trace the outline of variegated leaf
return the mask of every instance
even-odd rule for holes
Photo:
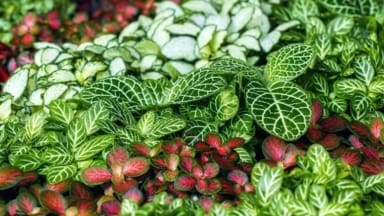
[[[48,183],[53,184],[72,178],[77,172],[77,167],[75,164],[71,164],[69,165],[63,165],[53,166],[47,167],[45,171],[44,171],[47,178]]]
[[[115,136],[113,135],[100,135],[96,137],[89,140],[85,142],[76,149],[75,148],[74,155],[75,159],[79,161],[84,160],[90,159],[91,158],[105,149],[113,145],[114,144]]]
[[[67,103],[62,100],[56,100],[49,104],[50,118],[61,123],[63,123],[67,125],[71,122],[74,117],[75,112],[74,111],[71,107],[69,103]]]
[[[82,117],[83,123],[85,127],[86,131],[87,136],[96,132],[100,129],[100,124],[104,121],[109,120],[109,116],[110,112],[108,108],[102,101],[97,101],[99,102],[94,103],[84,114]]]

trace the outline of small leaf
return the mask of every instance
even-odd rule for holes
[[[101,167],[91,167],[83,171],[82,178],[87,185],[97,185],[110,181],[112,176],[108,169]]]
[[[333,157],[340,158],[344,163],[352,166],[356,166],[360,164],[361,159],[360,152],[356,150],[352,149],[340,148],[333,150],[332,155]]]
[[[261,162],[257,162],[259,163],[256,163],[252,170],[251,174],[251,178],[252,184],[256,187],[258,187],[261,176],[262,176],[271,169],[267,164]]]
[[[363,146],[363,144],[357,136],[352,135],[350,136],[349,136],[348,140],[351,144],[351,145],[357,149],[361,149]]]
[[[313,206],[319,209],[321,209],[325,207],[328,203],[328,198],[327,196],[325,187],[320,185],[318,185],[314,184],[310,186],[309,195],[309,201],[312,205]]]
[[[146,158],[140,157],[134,157],[127,160],[124,165],[123,171],[124,175],[128,176],[129,177],[136,177],[140,176],[144,174],[149,170],[150,166],[149,162]]]
[[[196,182],[195,178],[194,178],[191,176],[181,176],[174,182],[174,186],[176,190],[181,191],[188,191],[192,190],[195,186]]]
[[[65,199],[60,193],[53,191],[45,190],[40,193],[39,199],[41,204],[50,211],[57,214],[64,214],[66,209],[67,209],[67,203]]]
[[[116,148],[109,152],[108,157],[108,158],[107,162],[109,166],[111,166],[115,164],[121,164],[121,165],[125,163],[128,159],[129,157],[129,153],[122,147],[120,146]]]
[[[347,125],[347,121],[345,118],[338,116],[333,116],[322,120],[320,123],[321,129],[325,131],[326,132],[332,133],[340,131],[345,129]]]
[[[311,125],[312,127],[315,126],[318,121],[322,118],[323,114],[323,108],[321,102],[318,100],[316,100],[312,102],[312,110]]]
[[[354,59],[356,59],[353,65],[355,70],[355,74],[358,79],[362,81],[367,85],[365,86],[369,86],[375,74],[375,71],[370,59],[369,56],[359,56]]]
[[[70,104],[66,103],[62,100],[56,100],[49,104],[50,116],[52,119],[61,123],[63,123],[67,125],[71,122],[74,117],[75,112],[74,111],[71,107]]]
[[[75,120],[71,122],[68,128],[67,135],[67,140],[71,147],[71,149],[73,152],[79,148],[84,142],[86,139],[86,130],[85,126],[81,120],[79,119],[73,119]]]
[[[365,84],[361,81],[356,79],[347,78],[345,79],[339,79],[335,81],[333,86],[334,90],[334,93],[338,96],[342,98],[346,98],[347,99],[353,96],[358,93],[366,94],[366,88]]]
[[[3,92],[6,93],[8,93],[13,96],[14,100],[16,100],[20,98],[23,94],[27,86],[29,74],[29,70],[24,68],[20,68],[11,76],[5,84],[3,88]]]
[[[349,123],[348,127],[352,133],[353,132],[356,135],[362,137],[368,137],[370,136],[370,132],[367,126],[360,122],[356,121],[353,121]]]
[[[196,142],[200,140],[204,140],[207,134],[212,133],[218,132],[218,126],[214,123],[206,121],[206,120],[197,119],[195,120],[189,121],[187,127],[184,131],[183,135],[184,139],[187,144],[188,145],[193,146]]]
[[[99,101],[100,102],[93,103],[91,107],[85,112],[82,118],[86,131],[87,136],[96,132],[100,129],[100,124],[104,121],[109,120],[110,112],[108,108],[103,102]]]
[[[101,135],[87,141],[80,146],[74,151],[76,160],[86,160],[91,158],[105,149],[113,145],[113,144],[115,140],[115,136],[113,135]]]
[[[281,162],[283,159],[284,158],[287,146],[285,142],[282,140],[278,138],[273,136],[268,136],[264,141],[262,145],[262,151],[264,155],[267,159],[271,159],[276,162]]]
[[[326,134],[322,139],[318,141],[318,143],[325,147],[327,150],[331,150],[337,148],[339,146],[341,139],[340,137],[334,134]]]
[[[248,175],[244,172],[240,170],[234,170],[229,173],[228,174],[227,179],[230,181],[243,186],[249,182],[249,180]]]
[[[125,198],[129,199],[133,201],[137,204],[138,204],[142,203],[144,199],[144,195],[143,194],[137,187],[132,187],[134,188],[130,188],[123,196]]]
[[[33,195],[25,191],[20,193],[19,194],[17,197],[18,206],[24,213],[28,215],[29,214],[33,214],[33,212],[37,206],[37,202]]]
[[[121,207],[120,202],[117,200],[111,200],[102,203],[101,208],[104,214],[107,215],[119,215]]]
[[[204,174],[203,174],[205,178],[213,178],[217,176],[220,170],[220,168],[218,164],[216,163],[208,163],[203,166]]]
[[[57,145],[46,149],[43,153],[41,157],[41,161],[42,159],[45,163],[54,164],[61,164],[63,165],[68,164],[72,162],[73,158],[70,152],[69,152],[67,148],[61,145]]]
[[[339,35],[344,35],[349,33],[352,29],[354,25],[354,20],[350,17],[340,16],[338,16],[332,20],[331,21],[328,25],[328,29],[327,29],[330,34]]]
[[[377,118],[373,120],[370,125],[370,133],[375,141],[377,142],[380,138],[380,136],[384,128],[384,125],[381,119]]]

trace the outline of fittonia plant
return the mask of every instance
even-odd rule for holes
[[[327,112],[346,114],[353,119],[363,121],[368,125],[374,116],[383,115],[380,111],[383,107],[384,80],[383,75],[384,67],[383,48],[384,2],[380,0],[376,1],[334,1],[297,0],[287,1],[287,5],[275,7],[277,19],[284,23],[288,20],[298,20],[301,24],[291,31],[283,35],[284,39],[290,41],[304,41],[313,46],[316,58],[313,59],[310,72],[303,77],[302,83],[304,87],[312,93],[313,97],[320,99],[325,106]]]

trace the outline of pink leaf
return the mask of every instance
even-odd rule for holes
[[[174,171],[176,170],[178,166],[180,161],[180,157],[177,155],[175,154],[171,154],[166,156],[167,166],[168,169]]]
[[[96,185],[101,184],[107,182],[111,180],[112,175],[109,170],[103,167],[91,167],[89,168],[88,168],[83,172],[82,177],[85,183],[91,185]]]
[[[203,178],[204,174],[204,170],[198,165],[194,166],[192,169],[192,173],[195,178]]]
[[[114,192],[122,194],[129,190],[130,188],[135,187],[139,184],[138,183],[136,180],[132,179],[127,179],[129,180],[125,180],[123,183],[119,184],[114,184],[113,187]]]
[[[9,166],[5,166],[0,168],[0,190],[4,190],[12,187],[15,185],[22,179],[23,175],[22,171],[14,167]]]
[[[219,136],[214,134],[209,134],[206,136],[206,140],[205,141],[210,147],[215,148],[216,148],[221,145],[221,140]]]
[[[229,173],[227,178],[228,180],[233,182],[242,186],[248,183],[249,181],[249,179],[246,173],[240,170],[234,170]]]
[[[332,133],[340,131],[345,129],[348,123],[346,119],[342,117],[338,116],[331,116],[333,117],[329,117],[323,120],[322,120],[320,124],[323,131],[324,130],[326,132]]]
[[[315,99],[312,103],[312,114],[310,126],[312,127],[316,125],[316,124],[321,118],[323,114],[323,109],[321,104],[320,101],[316,100]]]
[[[28,172],[24,173],[22,178],[19,182],[18,185],[20,186],[24,186],[29,184],[37,180],[38,179],[38,175],[34,172]]]
[[[26,214],[31,214],[34,210],[36,206],[37,208],[37,202],[33,195],[25,191],[20,193],[17,198],[18,207]]]
[[[214,203],[212,199],[212,198],[204,196],[200,198],[199,201],[205,212],[208,213],[211,209]]]
[[[208,163],[203,166],[204,173],[203,174],[204,178],[213,178],[217,176],[220,170],[220,168],[218,164],[216,163]]]
[[[68,191],[70,189],[72,181],[70,180],[64,180],[66,181],[59,182],[55,184],[48,184],[48,182],[45,186],[45,189],[60,192],[58,193],[63,193]]]
[[[101,207],[102,209],[102,210],[106,216],[118,216],[120,212],[120,202],[116,200],[112,200],[114,201],[108,201],[103,203]]]
[[[108,154],[108,158],[107,162],[109,166],[111,166],[115,164],[119,164],[121,165],[125,163],[128,160],[129,156],[128,152],[122,147],[120,146],[115,149],[114,149]]]
[[[219,155],[224,156],[226,156],[230,154],[231,150],[231,148],[227,145],[224,145],[216,147],[216,151]]]
[[[218,193],[221,189],[221,184],[219,180],[215,179],[211,180],[198,180],[196,186],[196,190],[200,192],[201,194],[208,195],[212,195]]]
[[[358,150],[342,148],[338,148],[331,153],[333,157],[339,158],[346,164],[354,166],[359,164],[361,160],[361,156],[359,151]]]
[[[381,173],[384,172],[384,163],[382,161],[374,159],[371,159],[363,161],[361,165],[360,166],[363,170],[366,173],[370,175],[376,175]]]
[[[376,142],[380,139],[381,131],[382,131],[384,127],[383,128],[383,123],[380,119],[376,118],[378,119],[373,120],[370,126],[370,133],[375,142]]]
[[[82,184],[78,182],[74,182],[72,185],[71,190],[72,195],[79,199],[80,200],[89,200],[93,199],[93,195],[91,191],[90,191],[88,187],[86,187]]]
[[[191,172],[194,164],[194,162],[193,158],[189,157],[182,157],[181,160],[181,164],[180,162],[181,167],[187,171],[187,172]]]
[[[153,157],[151,161],[152,161],[153,166],[157,167],[155,168],[163,169],[167,169],[167,165],[168,167],[167,163],[163,157],[158,156],[154,158]]]
[[[123,196],[125,198],[127,198],[133,201],[138,204],[142,203],[144,199],[144,196],[142,192],[136,187],[133,187],[129,189]]]
[[[180,152],[180,157],[195,157],[195,155],[196,153],[194,148],[187,146],[183,146]]]
[[[279,162],[283,160],[285,152],[286,152],[286,143],[282,140],[278,138],[273,136],[268,136],[264,141],[262,145],[262,149],[263,153],[266,158],[269,158],[276,162]]]
[[[210,146],[206,143],[202,141],[197,141],[197,143],[195,145],[196,150],[199,151],[206,151],[210,149]]]
[[[129,177],[135,177],[140,176],[144,174],[148,171],[150,167],[150,163],[149,162],[146,158],[142,157],[133,157],[135,158],[130,158],[124,165],[123,171],[124,175],[128,176]]]
[[[363,143],[361,142],[357,136],[351,135],[348,139],[352,146],[356,148],[357,149],[361,149],[363,147]]]
[[[377,151],[371,147],[367,146],[363,146],[361,149],[362,153],[363,151],[364,156],[368,158],[369,159],[373,159],[380,160],[380,156],[378,151]]]
[[[136,144],[132,144],[131,147],[133,151],[134,152],[139,155],[148,157],[150,154],[150,149],[146,144],[142,143],[134,143]]]
[[[196,182],[195,178],[191,176],[181,176],[174,182],[174,186],[176,190],[181,191],[188,191],[192,190],[195,186]]]
[[[9,216],[17,216],[17,214],[20,209],[18,205],[18,203],[16,199],[11,201],[7,204],[7,211]]]
[[[162,145],[162,149],[165,150],[163,151],[169,154],[178,154],[180,150],[181,147],[180,142],[176,143],[177,142],[169,142],[171,143],[166,143]]]
[[[226,144],[227,145],[232,149],[236,148],[242,145],[244,141],[242,138],[231,138],[233,139],[229,139]]]
[[[288,144],[287,149],[285,156],[283,160],[283,165],[284,169],[286,169],[292,167],[296,165],[297,157],[300,155],[304,155],[304,151],[297,149],[297,147],[296,146],[292,144]]]
[[[40,195],[39,199],[41,204],[42,205],[50,211],[57,214],[64,214],[67,207],[67,203],[65,199],[60,193],[59,193],[55,191],[45,190],[41,192]]]

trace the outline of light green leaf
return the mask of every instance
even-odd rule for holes
[[[26,119],[25,130],[27,136],[29,140],[31,140],[42,133],[43,132],[43,128],[45,121],[46,116],[44,112],[43,111],[39,111],[34,113]]]
[[[12,100],[10,99],[8,99],[4,101],[0,104],[0,124],[4,123],[10,116],[12,112],[12,106],[11,108],[12,102]]]
[[[156,113],[153,111],[149,111],[142,115],[138,122],[136,126],[138,132],[141,136],[145,136],[149,133],[150,133],[152,129],[154,126],[156,119]]]
[[[144,134],[145,137],[153,139],[157,139],[181,130],[182,129],[186,127],[186,123],[183,119],[179,118],[158,118],[148,134]]]
[[[319,209],[319,211],[318,215],[321,216],[342,216],[347,214],[349,210],[349,207],[350,206],[339,203],[330,203],[323,208]]]
[[[213,100],[210,105],[211,110],[215,113],[216,113],[216,119],[219,121],[226,121],[231,119],[236,115],[239,108],[239,100],[236,94],[235,89],[229,88],[228,89],[222,90]]]
[[[349,17],[338,16],[332,20],[331,21],[328,25],[328,33],[334,35],[344,35],[349,33],[352,29],[354,25],[354,21],[353,18]]]
[[[374,77],[368,88],[370,93],[371,92],[377,94],[384,94],[384,78],[382,77],[381,77],[378,76]]]
[[[366,92],[366,88],[365,84],[361,81],[356,79],[347,78],[345,79],[340,79],[335,81],[333,86],[334,88],[334,93],[338,96],[342,98],[346,98],[346,99],[351,97],[357,93],[362,93],[364,94]]]
[[[58,146],[53,146],[46,149],[43,153],[41,157],[42,160],[46,163],[58,165],[64,165],[68,164],[72,162],[73,158],[70,152],[62,145],[56,145]]]
[[[329,10],[337,14],[352,15],[372,15],[377,14],[379,10],[378,1],[370,0],[366,1],[354,0],[344,1],[346,0],[318,0],[317,2],[325,7]]]
[[[328,108],[331,112],[340,113],[345,113],[347,109],[348,104],[346,100],[347,99],[339,98],[334,98],[326,104]]]
[[[289,208],[291,213],[296,216],[317,216],[317,212],[315,208],[306,201],[304,200],[292,200],[292,201],[288,203],[288,208]]]
[[[311,187],[311,185],[309,181],[305,180],[295,188],[294,194],[295,198],[299,201],[306,201],[308,200]]]
[[[326,190],[324,186],[314,184],[310,186],[309,195],[309,202],[310,204],[318,209],[320,209],[326,206],[328,202],[328,198],[326,194]]]
[[[362,187],[364,192],[366,193],[371,191],[374,187],[378,185],[383,184],[384,180],[384,173],[380,173],[382,174],[373,175],[366,178],[361,184]]]
[[[51,166],[49,167],[44,171],[46,176],[47,176],[47,180],[49,184],[54,184],[71,178],[76,175],[77,170],[77,166],[74,164],[70,164],[72,165],[67,165],[61,166],[63,165],[57,166]]]
[[[356,78],[365,83],[366,86],[369,86],[375,74],[375,71],[370,59],[369,56],[363,55],[365,56],[358,56],[354,62],[353,67],[354,67]]]
[[[256,190],[256,195],[258,198],[258,200],[262,206],[264,206],[268,205],[271,201],[271,197],[277,193],[280,189],[282,185],[284,172],[281,168],[274,168],[269,170],[260,177]]]
[[[110,114],[109,109],[102,101],[99,101],[95,103],[83,114],[82,119],[86,130],[86,134],[89,135],[94,133],[98,131],[100,128],[99,124],[104,121],[110,120],[109,119]]]
[[[292,44],[285,47],[271,54],[267,58],[268,62],[265,69],[265,74],[269,82],[270,81],[283,80],[287,81],[292,80],[303,74],[307,68],[313,56],[313,50],[311,46],[302,44]]]
[[[319,12],[317,5],[314,1],[310,0],[293,0],[291,11],[290,11],[293,16],[293,18],[297,19],[301,21],[301,23],[307,23],[307,22],[310,17],[314,17],[318,16]]]
[[[331,53],[332,46],[331,43],[331,39],[329,35],[327,34],[319,34],[321,35],[317,36],[314,42],[314,46],[316,51],[317,56],[322,60],[324,60],[326,56],[330,53]]]
[[[82,160],[86,160],[91,158],[105,149],[113,145],[115,139],[115,135],[101,135],[85,142],[76,149],[74,151],[74,155],[76,160],[80,161]]]
[[[252,156],[250,154],[245,148],[239,147],[237,148],[234,149],[234,150],[237,154],[239,158],[239,160],[241,163],[252,164],[253,162]]]
[[[70,124],[68,128],[67,135],[67,139],[68,143],[71,147],[72,152],[74,152],[83,144],[87,137],[85,125],[81,119],[74,119]]]
[[[311,116],[311,107],[307,95],[300,87],[293,83],[282,81],[276,81],[267,86],[263,83],[259,81],[252,81],[247,85],[246,100],[247,105],[258,124],[269,133],[288,141],[295,140],[305,133],[308,127]]]
[[[121,209],[120,214],[123,215],[130,215],[135,214],[135,213],[139,207],[138,206],[135,202],[129,199],[123,199],[121,206]]]
[[[50,114],[50,118],[61,123],[63,123],[67,125],[71,122],[74,117],[75,112],[74,111],[71,107],[70,104],[66,103],[62,100],[56,100],[49,105]]]
[[[209,2],[201,0],[193,0],[191,1],[187,1],[186,3],[182,4],[182,7],[185,9],[196,12],[200,12],[208,15],[211,14],[217,14],[217,12],[215,9]]]
[[[11,94],[15,100],[19,99],[23,94],[25,89],[26,89],[29,75],[29,70],[25,68],[21,68],[14,72],[14,73],[8,80],[5,84],[3,88],[3,92]]]
[[[185,130],[184,131],[183,136],[185,141],[188,145],[193,146],[196,142],[200,140],[204,140],[207,134],[209,133],[218,132],[218,127],[215,123],[209,122],[205,120],[200,119],[196,119],[196,120],[189,121]]]

